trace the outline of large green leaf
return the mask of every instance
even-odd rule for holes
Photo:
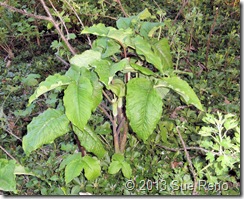
[[[16,184],[14,171],[15,169],[15,161],[11,160],[9,161],[6,159],[0,159],[0,190],[7,191],[16,191]]]
[[[156,74],[154,72],[147,68],[134,63],[130,63],[131,66],[136,70],[137,70],[146,75],[150,75],[154,76]]]
[[[70,130],[69,125],[69,121],[66,116],[62,111],[60,111],[53,109],[48,109],[37,117],[35,117],[27,127],[27,134],[23,139],[23,148],[26,154],[28,155],[33,151],[45,144],[48,144],[53,142],[56,138],[61,136],[65,134]]]
[[[61,74],[57,74],[47,77],[45,81],[41,82],[36,90],[35,90],[34,94],[30,96],[29,100],[29,104],[30,104],[41,95],[49,91],[61,86],[67,85],[72,81],[69,77],[60,75]]]
[[[142,24],[140,30],[140,35],[141,35],[145,38],[152,37],[155,31],[164,25],[164,23],[155,22],[157,23],[149,22],[142,22]]]
[[[110,73],[110,77],[113,77],[118,71],[122,71],[126,66],[130,66],[129,63],[129,59],[127,58],[125,58],[123,59],[117,63],[113,64],[111,67]]]
[[[81,152],[77,153],[75,153],[71,155],[69,155],[64,159],[63,160],[60,165],[59,170],[61,170],[65,168],[71,161],[78,159],[80,159],[81,155]]]
[[[120,17],[116,22],[116,26],[120,29],[125,29],[130,28],[130,27],[132,20],[137,20],[137,17],[136,16],[133,16],[129,17]]]
[[[81,34],[92,34],[100,36],[107,36],[108,32],[112,29],[116,29],[112,27],[106,27],[104,24],[100,23],[98,24],[96,24],[91,27],[86,27],[82,30]]]
[[[91,156],[86,156],[82,158],[82,160],[85,172],[85,177],[89,180],[93,180],[97,178],[101,173],[101,169],[100,162],[98,159],[90,157]]]
[[[127,85],[126,106],[126,111],[129,121],[130,119],[130,124],[133,130],[138,136],[140,138],[146,141],[155,128],[161,116],[162,112],[162,102],[161,98],[153,87],[153,83],[149,80],[142,78],[136,78],[129,81]]]
[[[111,57],[109,56],[116,54],[114,53],[119,53],[120,51],[121,46],[114,40],[109,38],[103,37],[97,39],[93,42],[92,46],[92,50],[98,51],[102,53],[102,58]]]
[[[166,38],[162,38],[162,39],[158,41],[152,45],[153,49],[156,54],[161,60],[162,66],[162,70],[165,71],[166,71],[173,68],[173,66],[172,57],[170,51],[170,47]]]
[[[162,65],[160,57],[157,55],[152,51],[152,47],[147,40],[143,39],[144,38],[140,36],[136,36],[133,41],[135,45],[136,51],[139,55],[143,55],[149,63],[153,64],[158,70],[162,71]]]
[[[81,158],[81,156],[79,156],[80,158],[75,159],[68,163],[65,169],[65,180],[66,184],[68,183],[76,177],[79,176],[84,167],[83,162]]]
[[[81,73],[81,71],[79,67],[74,65],[71,65],[67,72],[65,73],[65,77],[66,76],[75,81],[78,81]]]
[[[113,79],[113,80],[109,86],[107,88],[113,92],[114,94],[120,98],[125,96],[125,86],[124,82],[120,79]]]
[[[102,54],[102,58],[111,57],[109,56],[116,54],[114,53],[119,53],[120,51],[121,46],[115,42],[115,41],[111,39],[107,39],[107,43],[105,44],[107,44],[105,50],[106,51]]]
[[[100,60],[101,58],[101,53],[97,51],[91,50],[87,50],[82,53],[83,54],[76,55],[70,59],[70,64],[72,64],[76,66],[81,67],[89,68],[91,63],[97,60]]]
[[[84,30],[80,33],[85,34],[87,34],[88,33],[104,37],[107,37],[116,40],[119,44],[124,46],[125,44],[128,45],[132,45],[129,39],[130,35],[134,34],[133,33],[132,29],[128,28],[128,29],[119,30],[112,27],[105,27],[105,25],[103,24],[99,24],[95,25],[91,26],[93,27],[88,27],[84,28]]]
[[[129,66],[129,60],[127,59],[123,59],[117,63],[113,64],[109,61],[107,60],[103,60],[94,62],[92,65],[95,69],[95,70],[100,78],[100,81],[104,83],[106,86],[107,87],[111,82],[114,76],[117,72],[122,70],[127,66]]]
[[[110,75],[111,66],[111,62],[107,60],[99,60],[101,61],[97,61],[92,64],[93,67],[95,67],[95,71],[96,71],[99,77],[101,82],[105,84],[107,87],[108,85],[111,80],[109,79]]]
[[[67,88],[64,93],[64,105],[66,110],[66,114],[69,120],[75,125],[81,129],[83,129],[87,123],[91,115],[92,110],[94,106],[92,99],[93,89],[92,85],[89,79],[85,77],[81,77],[79,81],[80,82],[72,82]]]
[[[201,103],[196,94],[186,81],[183,80],[178,77],[172,77],[170,78],[164,78],[158,82],[156,86],[159,87],[157,86],[167,87],[178,93],[180,95],[181,95],[187,104],[191,104],[193,105],[200,110],[203,111],[203,108]]]
[[[91,74],[90,78],[89,78],[92,84],[93,88],[92,96],[93,102],[92,112],[93,111],[95,111],[97,107],[101,102],[103,98],[102,92],[103,86],[99,81],[99,80],[96,74],[94,73],[96,72],[91,72]]]
[[[101,158],[105,155],[106,151],[103,146],[99,138],[98,137],[92,130],[89,126],[85,126],[85,127],[82,131],[76,127],[74,125],[73,129],[76,135],[77,135],[80,142],[82,146],[84,146],[87,151],[93,153],[100,158]]]

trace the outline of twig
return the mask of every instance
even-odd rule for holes
[[[210,29],[210,30],[207,43],[206,51],[205,64],[206,69],[208,65],[208,58],[210,45],[210,41],[215,25],[218,14],[218,8],[216,8],[216,13],[214,19],[214,20]]]
[[[103,94],[110,103],[113,103],[109,96],[107,94],[103,89],[102,92]]]
[[[119,134],[122,127],[123,125],[124,127],[125,119],[124,117],[123,117],[119,125],[116,130],[118,134]]]
[[[61,57],[56,54],[55,53],[56,58],[60,61],[67,67],[71,66],[70,65],[70,64],[63,59]]]
[[[74,13],[77,18],[79,21],[83,29],[84,29],[84,25],[77,13],[75,9],[68,1],[64,0],[69,6]],[[87,33],[86,36],[87,37],[89,46],[92,47],[92,43],[89,36],[88,35]]]
[[[125,11],[122,5],[120,0],[116,0],[116,1],[119,5],[121,10],[126,18],[127,17],[129,16]]]
[[[172,25],[174,25],[176,22],[179,16],[183,11],[184,7],[190,2],[188,0],[184,1],[184,2],[182,6],[176,16],[174,20]]]
[[[63,25],[66,31],[67,36],[69,33],[69,32],[66,25],[65,24],[64,20],[62,18],[57,10],[53,4],[51,0],[48,0],[52,7],[56,13],[59,19]]]
[[[49,9],[46,5],[44,1],[45,0],[40,0],[41,3],[46,12],[49,17],[48,17],[50,22],[52,23],[58,32],[60,36],[64,43],[65,43],[72,54],[75,55],[76,53],[74,49],[70,44],[59,27],[58,23],[56,22],[51,14]]]
[[[109,116],[109,113],[100,105],[98,106],[101,111],[107,116],[112,123],[113,123],[114,120],[110,114]]]
[[[215,155],[220,156],[221,154],[216,152],[210,151],[200,147],[186,147],[187,150],[199,150],[205,153],[208,153],[209,152]],[[179,151],[183,151],[185,149],[183,148],[172,148],[165,146],[157,145],[158,147],[171,151],[175,152]]]
[[[193,190],[192,195],[198,195],[197,190],[196,192],[197,186],[197,175],[193,167],[193,165],[191,159],[187,150],[186,147],[185,143],[183,139],[179,130],[178,125],[176,128],[180,139],[183,146],[186,157],[190,167],[190,170],[193,176],[194,182],[194,186]]]
[[[80,141],[77,135],[74,133],[74,135],[79,151],[80,153],[81,151],[81,157],[84,157],[86,155],[86,151],[84,147],[82,146],[81,145]]]
[[[83,15],[87,16],[91,16],[95,17],[93,16],[97,17],[108,18],[113,20],[117,20],[117,18],[109,16],[105,16],[98,14],[84,14],[83,12]]]
[[[7,132],[11,135],[13,136],[18,140],[22,142],[22,140],[16,135],[9,130],[5,128],[2,129]]]
[[[26,16],[31,17],[38,19],[49,21],[50,21],[50,18],[45,16],[33,14],[31,13],[27,13],[26,11],[19,9],[18,9],[7,4],[2,2],[0,2],[0,6],[2,6],[13,12],[17,12]]]
[[[4,151],[10,158],[14,160],[19,164],[20,164],[9,152],[0,145],[0,149]]]
[[[127,118],[124,125],[123,134],[123,135],[121,139],[120,140],[120,151],[123,152],[124,152],[126,144],[127,135],[128,129],[128,125]]]

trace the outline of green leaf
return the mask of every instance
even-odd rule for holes
[[[202,127],[200,131],[199,132],[200,135],[203,136],[211,136],[212,134],[212,133],[216,132],[216,129],[215,129],[211,127]]]
[[[67,35],[69,41],[69,39],[75,39],[76,37],[77,36],[73,33],[71,33]]]
[[[94,41],[92,45],[92,50],[98,51],[102,53],[102,58],[111,57],[109,56],[116,54],[114,53],[119,53],[120,51],[121,46],[114,40],[109,38],[103,37],[101,38],[99,38]]]
[[[91,82],[93,89],[92,95],[93,101],[92,99],[93,103],[92,111],[95,111],[97,107],[101,102],[103,98],[102,92],[103,86],[99,81],[99,79],[97,75],[94,71],[90,71],[84,68],[82,68],[81,71],[81,76],[83,76],[89,79]]]
[[[97,61],[92,64],[93,67],[95,67],[95,71],[96,71],[99,77],[101,82],[107,87],[111,80],[110,78],[109,80],[111,67],[111,62],[107,60],[99,60],[101,61]]]
[[[207,152],[206,155],[206,160],[210,160],[208,161],[213,162],[215,159],[214,155],[215,156],[212,152]]]
[[[39,81],[35,80],[41,77],[39,74],[30,74],[25,78],[23,78],[21,82],[22,82],[23,85],[28,86],[34,86],[38,84],[38,82]]]
[[[96,134],[107,135],[111,133],[112,132],[111,125],[107,120],[106,123],[105,121],[102,125],[98,125],[95,130],[95,132]]]
[[[97,107],[101,102],[103,98],[102,92],[103,86],[99,81],[98,77],[97,76],[93,71],[91,74],[91,77],[89,78],[92,84],[93,88],[92,96],[93,102],[92,111],[95,111]]]
[[[214,116],[214,115],[206,113],[206,115],[203,119],[204,122],[208,124],[216,124],[216,120]]]
[[[115,41],[111,39],[107,39],[107,44],[105,50],[106,51],[102,54],[102,58],[106,58],[111,56],[115,54],[115,53],[119,53],[120,51],[121,46],[115,42]]]
[[[79,67],[74,65],[71,65],[67,72],[66,71],[65,76],[69,77],[70,79],[74,81],[78,81],[80,76],[81,72]]]
[[[168,143],[167,136],[168,138],[168,132],[166,127],[160,127],[160,134],[161,138],[164,143]]]
[[[165,38],[162,39],[155,43],[154,44],[152,47],[156,55],[160,58],[161,62],[161,64],[160,68],[157,68],[161,71],[166,71],[170,69],[173,69],[173,65],[172,58],[170,50],[170,45],[169,47],[168,40]]]
[[[131,45],[131,43],[128,38],[129,37],[133,34],[133,32],[130,28],[122,30],[119,30],[112,27],[105,27],[105,25],[100,23],[101,24],[94,25],[91,27],[87,28],[87,27],[80,33],[85,34],[87,34],[88,33],[104,37],[107,37],[115,40],[120,43],[119,44],[124,46],[125,44],[130,45]]]
[[[70,84],[71,80],[69,77],[60,75],[61,74],[56,74],[51,76],[50,76],[46,78],[46,80],[40,83],[38,87],[35,91],[33,95],[30,96],[29,101],[29,105],[36,99],[41,95],[45,93],[58,87],[59,87]]]
[[[110,164],[109,168],[108,169],[108,173],[110,174],[114,174],[118,173],[120,169],[121,169],[123,164],[121,162],[117,161],[112,161]]]
[[[234,119],[228,119],[230,118],[226,119],[226,120],[224,124],[224,126],[227,131],[231,129],[233,129],[238,126],[238,122]]]
[[[125,85],[123,81],[119,79],[113,79],[113,80],[110,85],[109,84],[107,88],[113,92],[114,94],[120,98],[124,96],[125,96]]]
[[[65,134],[70,130],[69,125],[69,121],[66,116],[62,111],[60,111],[52,109],[48,109],[37,117],[35,117],[27,127],[27,134],[23,139],[23,148],[27,156],[33,151],[45,144],[47,144],[51,143],[57,138]]]
[[[187,104],[191,104],[193,105],[200,110],[203,111],[203,108],[197,96],[193,90],[188,84],[187,82],[183,80],[178,77],[172,77],[170,78],[161,78],[163,79],[158,81],[157,87],[159,86],[171,88],[172,90],[176,92],[183,97],[185,101]]]
[[[15,167],[14,174],[19,175],[29,175],[36,176],[33,172],[29,171],[31,170],[21,165],[16,165]]]
[[[126,66],[130,66],[129,63],[129,59],[127,58],[125,58],[123,59],[117,63],[113,64],[111,67],[110,74],[110,78],[112,78],[118,71],[122,71]]]
[[[92,65],[95,69],[95,70],[100,78],[100,82],[101,80],[106,86],[107,87],[111,82],[114,76],[117,72],[122,70],[129,64],[129,60],[127,59],[122,59],[121,61],[112,65],[112,63],[110,61],[106,60],[97,61],[92,64]]]
[[[137,15],[138,18],[142,20],[143,20],[147,19],[151,17],[151,13],[149,12],[147,8],[145,9]]]
[[[79,153],[75,153],[71,155],[69,155],[62,161],[60,165],[59,170],[61,170],[67,166],[67,164],[68,164],[74,160],[80,159],[81,155],[80,151]]]
[[[101,23],[97,24],[96,24],[91,27],[85,27],[81,33],[82,34],[92,34],[100,36],[107,36],[108,32],[112,29],[116,29],[115,28],[109,27],[105,27],[105,25]]]
[[[155,76],[155,73],[153,72],[149,69],[139,65],[138,64],[130,63],[131,67],[132,67],[136,70],[139,71],[144,74],[147,75]]]
[[[64,93],[63,102],[64,100],[64,105],[66,110],[66,114],[69,120],[80,129],[83,129],[87,123],[91,115],[92,109],[94,106],[92,99],[93,89],[92,85],[89,79],[85,77],[81,77],[79,81],[80,82],[72,82],[67,88]]]
[[[0,190],[7,191],[16,191],[16,184],[14,172],[15,168],[15,161],[11,160],[9,161],[5,159],[0,159]]]
[[[122,172],[125,177],[129,179],[130,177],[131,179],[132,171],[130,164],[126,162],[123,162],[122,165]]]
[[[160,23],[156,22],[157,23],[149,22],[143,22],[140,29],[140,36],[141,34],[144,38],[151,37],[152,37],[153,34],[156,30],[164,25],[164,23]]]
[[[164,99],[167,94],[168,94],[170,90],[167,88],[161,87],[157,87],[156,90],[158,94],[161,98],[162,99]]]
[[[133,41],[134,41],[135,46],[137,54],[142,55],[146,58],[147,62],[151,63],[152,64],[159,70],[162,72],[162,64],[159,56],[158,56],[152,51],[152,47],[147,40],[143,39],[144,38],[140,36],[136,36]]]
[[[73,129],[76,134],[77,135],[80,142],[82,146],[84,146],[87,151],[90,152],[94,153],[97,157],[101,158],[105,155],[106,151],[103,146],[99,138],[98,137],[87,124],[83,130],[78,129],[77,127],[73,126]]]
[[[99,160],[95,159],[97,158],[88,157],[90,156],[86,156],[82,158],[82,160],[84,167],[85,172],[85,176],[88,180],[92,180],[96,179],[100,174],[101,176],[101,169]]]
[[[145,142],[152,133],[156,126],[161,116],[162,112],[162,101],[156,90],[154,89],[151,81],[146,79],[141,78],[137,78],[129,81],[127,85],[126,106],[126,111],[129,121],[130,119],[130,124],[133,130],[138,136],[140,138]]]
[[[49,22],[47,25],[47,29],[51,29],[53,27],[53,23]]]
[[[124,30],[111,29],[108,34],[107,37],[111,38],[119,42],[119,44],[126,47],[126,46],[130,46],[132,45],[129,39],[130,37],[133,33],[132,29],[129,28]]]
[[[70,181],[72,181],[75,177],[79,176],[84,167],[83,162],[81,159],[81,155],[80,158],[74,160],[69,163],[68,164],[65,169],[65,181],[67,185]]]
[[[70,64],[73,65],[78,66],[76,67],[81,67],[90,68],[91,63],[97,60],[100,60],[101,58],[101,53],[97,51],[91,50],[87,50],[82,53],[83,54],[76,55],[70,59]]]
[[[120,29],[126,29],[130,28],[130,27],[132,20],[137,18],[136,16],[132,16],[127,18],[123,17],[120,17],[116,22],[116,26]]]
[[[124,160],[124,156],[123,155],[119,153],[115,153],[112,157],[112,160],[115,161],[123,162]]]

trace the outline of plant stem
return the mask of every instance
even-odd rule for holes
[[[125,121],[124,125],[122,138],[120,140],[120,151],[123,153],[125,149],[127,137],[128,127],[128,122],[126,118]]]
[[[14,160],[19,164],[21,164],[9,153],[7,153],[9,152],[0,145],[0,149],[4,151],[10,158]]]
[[[196,190],[197,188],[197,175],[193,167],[193,165],[189,154],[186,148],[185,142],[184,141],[181,135],[181,132],[179,130],[178,125],[176,128],[180,139],[184,149],[186,157],[190,167],[190,170],[193,176],[194,181],[194,185],[192,195],[196,195],[198,194]]]
[[[210,29],[208,38],[207,43],[206,51],[205,64],[206,69],[208,65],[208,58],[210,45],[210,41],[215,25],[218,14],[218,8],[216,8],[216,13],[214,19],[214,20]]]
[[[115,153],[120,153],[119,140],[117,129],[117,125],[115,120],[113,120],[112,124],[113,128],[113,132],[114,142]]]

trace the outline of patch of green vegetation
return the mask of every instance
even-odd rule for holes
[[[162,116],[153,134],[149,136],[148,140],[145,144],[130,129],[124,154],[124,161],[130,163],[131,171],[131,178],[126,178],[121,166],[116,174],[108,174],[111,163],[116,164],[116,159],[112,159],[114,152],[113,139],[109,122],[100,111],[96,111],[89,120],[89,124],[97,135],[108,153],[100,160],[101,166],[101,175],[94,180],[88,181],[83,172],[66,185],[65,170],[58,169],[64,159],[78,152],[77,141],[72,132],[58,138],[51,144],[46,145],[34,151],[27,157],[23,150],[21,141],[27,132],[27,126],[33,118],[39,115],[49,108],[57,108],[62,111],[63,106],[62,99],[64,94],[61,90],[52,91],[39,97],[32,105],[27,106],[28,100],[40,83],[49,76],[56,73],[65,74],[67,67],[56,55],[60,56],[64,61],[73,57],[49,23],[31,18],[27,21],[25,16],[0,7],[1,16],[0,23],[0,89],[0,152],[0,172],[1,176],[6,165],[13,168],[14,162],[4,160],[14,159],[31,171],[34,175],[14,173],[16,184],[16,192],[12,190],[14,184],[12,179],[11,191],[2,191],[6,195],[78,195],[87,192],[98,195],[192,195],[195,181],[199,182],[197,191],[199,195],[240,195],[240,54],[240,16],[239,3],[235,0],[227,2],[219,1],[210,2],[200,1],[191,1],[185,5],[180,1],[166,1],[160,4],[155,1],[122,1],[121,5],[115,1],[88,1],[78,0],[72,2],[72,7],[64,0],[58,4],[54,3],[55,7],[63,11],[62,16],[70,33],[77,37],[70,37],[70,42],[79,53],[90,48],[88,39],[95,40],[96,36],[79,35],[82,27],[71,8],[75,8],[85,26],[90,26],[100,23],[115,27],[118,18],[127,14],[131,16],[136,15],[146,8],[152,13],[151,22],[163,23],[163,27],[156,31],[160,38],[165,37],[169,42],[175,72],[192,87],[205,108],[206,112],[197,111],[191,106],[186,106],[172,90],[163,101]],[[22,1],[21,3],[11,0],[11,5],[17,8],[26,10],[33,13],[36,8],[39,14],[45,14],[44,9],[37,5],[35,1]],[[186,146],[196,174],[196,180],[192,174],[190,164],[185,153],[178,130]],[[11,55],[11,51],[14,55],[11,59],[11,65],[6,67],[7,61],[6,57]],[[148,64],[149,70],[153,69],[152,65]]]

